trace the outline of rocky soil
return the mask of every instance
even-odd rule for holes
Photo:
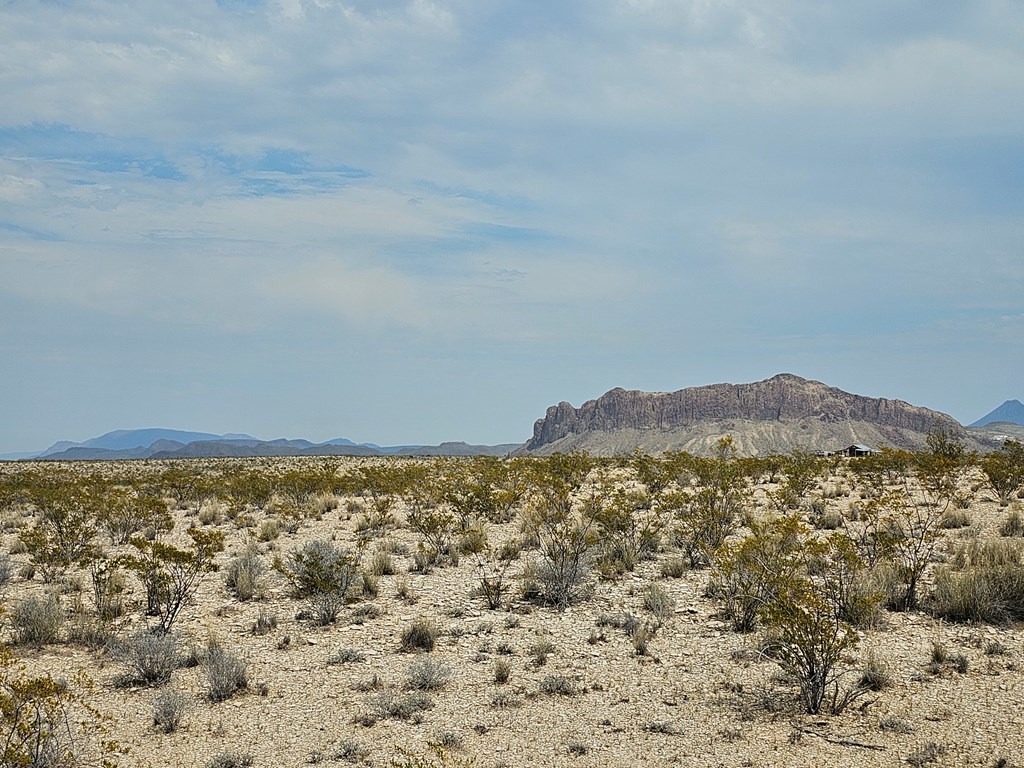
[[[504,608],[489,611],[475,594],[477,571],[471,558],[424,574],[408,572],[418,537],[401,526],[365,549],[364,562],[377,550],[391,552],[397,573],[379,577],[379,593],[347,605],[336,625],[320,628],[299,617],[302,606],[279,575],[268,570],[256,600],[243,602],[233,597],[220,573],[209,576],[178,624],[184,642],[202,647],[210,636],[248,662],[248,689],[224,702],[210,702],[203,666],[178,668],[167,688],[186,692],[191,704],[178,731],[166,735],[153,726],[153,706],[162,689],[114,684],[123,667],[104,652],[64,643],[16,650],[29,669],[69,678],[80,670],[96,683],[87,697],[97,709],[112,716],[112,734],[130,750],[118,765],[193,768],[227,752],[252,755],[255,766],[343,765],[351,758],[372,765],[598,766],[987,766],[1024,764],[1024,627],[946,624],[923,613],[886,613],[879,627],[864,632],[851,664],[874,654],[891,668],[892,685],[837,717],[801,715],[790,683],[780,678],[778,666],[757,653],[758,636],[733,633],[718,615],[718,604],[704,595],[709,572],[688,570],[676,579],[661,575],[660,565],[675,554],[665,551],[617,581],[594,581],[592,597],[564,611],[534,605],[515,594]],[[408,719],[365,720],[383,691],[404,696],[409,667],[417,655],[400,651],[401,632],[420,617],[434,621],[441,633],[429,657],[452,670],[448,684],[430,693],[431,707]],[[228,549],[218,558],[223,566],[254,542],[267,563],[312,538],[325,538],[349,547],[356,543],[354,500],[341,499],[339,505],[270,541],[256,542],[253,531],[216,518],[208,524],[228,533]],[[650,583],[660,584],[675,600],[675,609],[641,656],[625,632],[609,624],[609,618],[627,613],[645,617],[641,594]],[[981,490],[969,509],[972,527],[944,533],[951,548],[966,535],[992,537],[1007,513]],[[137,584],[115,629],[123,637],[144,624]],[[5,605],[48,588],[36,579],[15,578],[2,594]],[[967,662],[928,671],[933,647],[937,642]],[[846,513],[858,500],[855,493],[826,499],[827,508]],[[63,583],[65,605],[72,604],[85,580],[79,574]],[[199,520],[197,510],[179,510],[175,537]],[[489,535],[498,542],[518,534],[516,523],[492,526]],[[363,661],[328,663],[340,649],[355,649]],[[508,682],[495,682],[495,665],[505,660],[510,666]],[[253,633],[260,616],[277,622],[266,634]],[[8,520],[2,547],[8,549],[17,538]],[[511,570],[516,575],[534,554],[526,550]],[[439,742],[451,747],[443,759],[429,752]],[[402,753],[424,756],[424,763],[403,762]],[[12,555],[16,572],[27,561],[24,553]],[[541,664],[538,643],[551,645]],[[565,679],[552,694],[552,676]]]

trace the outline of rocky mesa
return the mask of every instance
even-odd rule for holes
[[[535,423],[533,436],[522,452],[539,455],[580,450],[597,455],[618,455],[638,449],[654,453],[670,450],[686,450],[697,454],[706,453],[722,435],[732,435],[741,453],[751,455],[806,450],[835,449],[855,443],[876,447],[886,446],[913,449],[922,447],[930,430],[944,427],[974,447],[984,448],[950,415],[897,400],[861,396],[791,374],[780,374],[766,380],[747,384],[718,384],[688,388],[669,393],[633,391],[616,388],[577,408],[566,402],[548,408],[546,416]]]

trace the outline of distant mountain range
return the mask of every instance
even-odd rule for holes
[[[970,425],[972,427],[979,427],[999,422],[1021,425],[1024,425],[1024,404],[1015,399],[1006,401],[988,414]]]
[[[409,456],[463,456],[484,455],[503,456],[518,448],[520,444],[490,445],[469,445],[463,442],[448,442],[435,446],[414,445],[382,446],[370,443],[358,444],[346,438],[336,438],[319,444],[301,439],[261,440],[246,434],[218,434],[155,428],[132,430],[118,430],[81,442],[59,441],[40,453],[1,455],[0,459],[43,460],[51,461],[74,460],[171,459],[179,458],[343,455],[360,456],[404,455]]]
[[[595,455],[622,455],[637,450],[654,453],[677,449],[704,455],[723,435],[732,435],[738,451],[744,456],[805,450],[836,450],[856,443],[872,447],[923,448],[929,431],[941,427],[961,437],[969,446],[983,451],[998,447],[1007,438],[1024,439],[1024,404],[1011,399],[966,429],[947,414],[896,400],[857,395],[791,374],[780,374],[769,379],[748,384],[718,384],[666,392],[628,391],[617,387],[577,408],[566,402],[548,408],[545,417],[535,423],[533,437],[526,444],[474,445],[451,441],[434,446],[415,445],[383,446],[337,438],[320,443],[299,439],[261,440],[246,434],[218,434],[164,429],[117,430],[80,443],[61,441],[39,454],[9,454],[0,459],[73,460],[304,456],[401,456],[546,455],[556,452],[585,451]]]

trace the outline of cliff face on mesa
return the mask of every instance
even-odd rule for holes
[[[686,450],[701,454],[723,435],[732,434],[742,452],[751,454],[840,448],[852,443],[911,448],[923,447],[927,433],[940,426],[972,442],[960,424],[945,414],[897,400],[863,397],[789,374],[781,374],[764,381],[747,384],[720,384],[690,388],[668,393],[650,393],[617,388],[576,408],[565,401],[548,409],[545,418],[536,421],[533,437],[524,447],[525,452],[544,454],[556,451],[584,450],[600,455],[628,452],[638,448],[645,451]]]

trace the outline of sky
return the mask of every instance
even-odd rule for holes
[[[80,441],[113,429],[157,427],[323,440],[340,437],[383,444],[524,442],[547,407],[563,400],[578,405],[616,386],[659,392],[721,382],[750,383],[787,371],[859,394],[905,400],[971,421],[1024,392],[1024,7],[1014,0],[588,0],[276,0],[179,0],[173,3],[125,3],[108,0],[6,0],[0,14],[0,452],[41,450],[59,438]]]

